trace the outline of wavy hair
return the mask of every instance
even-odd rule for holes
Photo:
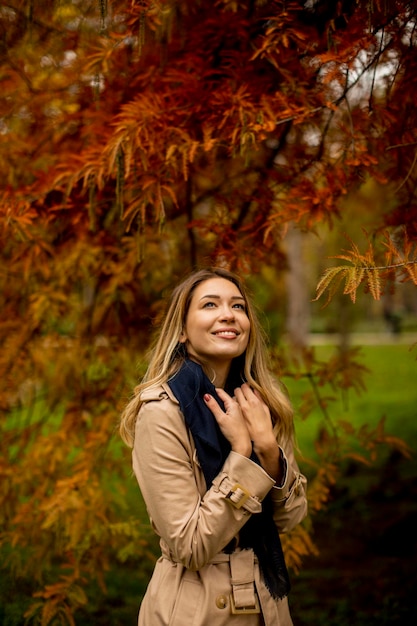
[[[260,324],[246,287],[238,276],[223,268],[209,268],[193,272],[174,289],[171,295],[162,325],[150,354],[148,369],[140,384],[134,390],[134,395],[123,411],[120,423],[120,435],[126,444],[133,447],[136,418],[142,403],[141,392],[150,387],[166,383],[180,368],[186,355],[180,337],[183,330],[194,291],[199,284],[214,278],[222,278],[234,283],[245,300],[246,310],[250,323],[250,331],[248,344],[244,353],[239,359],[244,361],[243,376],[251,387],[258,390],[271,412],[276,437],[279,441],[291,439],[293,435],[293,413],[291,404],[281,385],[271,374],[267,347],[263,330]]]

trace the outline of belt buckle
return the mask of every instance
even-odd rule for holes
[[[235,483],[230,489],[229,493],[226,495],[226,499],[229,499],[231,503],[235,508],[239,509],[245,504],[247,500],[251,498],[250,492],[241,485],[239,483]],[[232,499],[236,495],[238,500]]]
[[[259,614],[261,613],[258,596],[255,593],[255,604],[250,606],[242,607],[236,607],[234,599],[233,594],[230,594],[230,605],[232,614]]]

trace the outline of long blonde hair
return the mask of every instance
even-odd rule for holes
[[[260,392],[271,412],[276,436],[279,441],[291,439],[293,434],[293,412],[288,397],[270,371],[268,354],[264,334],[245,286],[238,276],[222,268],[210,268],[193,272],[173,290],[161,328],[152,351],[147,371],[142,381],[134,390],[134,395],[122,413],[120,425],[120,434],[126,445],[133,446],[136,419],[141,405],[141,392],[147,388],[165,383],[181,366],[184,360],[184,350],[181,350],[180,336],[183,330],[194,291],[199,284],[213,278],[223,278],[235,284],[245,300],[247,313],[250,323],[250,333],[247,347],[244,354],[244,377],[249,384]]]

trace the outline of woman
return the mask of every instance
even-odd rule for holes
[[[139,626],[288,626],[292,624],[287,601],[289,582],[278,533],[292,529],[306,514],[305,478],[300,474],[294,458],[292,440],[293,433],[292,410],[287,398],[272,378],[267,367],[266,350],[259,324],[243,284],[235,275],[223,269],[209,269],[193,273],[174,290],[146,375],[122,416],[121,433],[124,441],[133,447],[133,467],[154,528],[159,537],[162,555],[157,562],[139,613]]]

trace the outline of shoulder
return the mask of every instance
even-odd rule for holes
[[[144,435],[151,437],[154,442],[156,437],[160,437],[164,440],[170,437],[183,440],[187,439],[186,428],[183,415],[180,409],[179,403],[166,383],[149,387],[140,393],[140,399],[141,403],[138,414],[135,427],[135,441],[143,440]]]
[[[164,383],[159,385],[155,385],[147,388],[140,392],[140,406],[136,423],[139,428],[141,424],[157,421],[160,425],[163,421],[166,424],[171,421],[177,422],[181,413],[178,401],[173,394],[168,384]]]
[[[163,383],[158,385],[154,385],[147,388],[140,392],[140,402],[144,405],[151,402],[156,402],[167,401],[179,405],[178,401],[175,397],[167,383]]]

